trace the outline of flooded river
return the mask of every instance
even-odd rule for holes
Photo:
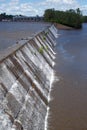
[[[59,30],[58,33],[60,34],[58,39],[57,40],[56,53],[56,57],[55,62],[56,64],[54,68],[55,72],[56,79],[60,79],[56,81],[55,81],[53,85],[53,89],[51,94],[53,98],[54,99],[50,102],[50,106],[49,125],[49,130],[87,130],[87,24],[83,24],[83,29],[79,30]],[[16,42],[22,38],[28,37],[32,34],[48,26],[48,25],[44,24],[28,23],[0,23],[0,50],[2,50],[16,43]]]
[[[42,30],[51,24],[36,22],[0,22],[0,50],[3,50],[17,43],[19,40],[28,38],[29,37],[30,37],[38,32]]]
[[[59,30],[59,34],[60,34],[59,38],[57,39],[56,56],[56,61],[55,59],[56,64],[54,68],[55,70],[56,78],[59,78],[59,81],[55,81],[52,93],[53,100],[51,101],[50,106],[51,107],[49,121],[49,129],[52,130],[87,130],[87,24],[83,24],[83,29],[79,30],[74,30],[66,31],[68,30],[62,31],[64,30]]]

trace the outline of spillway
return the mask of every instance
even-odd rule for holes
[[[49,107],[50,93],[53,80],[53,76],[54,70],[53,72],[54,61],[55,55],[54,48],[56,44],[57,30],[54,25],[53,25],[40,32],[33,37],[29,39],[26,40],[24,45],[21,43],[13,47],[12,50],[10,47],[4,54],[0,53],[0,130],[46,130],[47,128],[47,122]]]

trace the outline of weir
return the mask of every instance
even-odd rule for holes
[[[47,128],[48,109],[49,105],[49,100],[50,96],[49,96],[53,79],[53,68],[55,55],[54,48],[55,44],[56,46],[56,42],[55,40],[57,36],[57,30],[53,24],[52,26],[40,32],[33,37],[24,41],[27,43],[21,43],[18,45],[13,47],[12,50],[10,47],[5,54],[0,54],[0,130],[46,130]]]

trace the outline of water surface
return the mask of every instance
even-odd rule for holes
[[[55,67],[54,67],[57,78],[59,78],[59,82],[55,82],[54,85],[54,87],[52,93],[53,101],[51,101],[50,105],[51,109],[50,112],[50,116],[51,118],[49,120],[50,130],[87,130],[87,24],[83,24],[83,29],[79,30],[74,30],[66,31],[68,30],[62,31],[60,29],[59,33],[60,35],[58,39],[57,38],[56,57],[56,61],[55,59],[56,64]]]
[[[32,36],[32,34],[35,34],[36,32],[40,32],[39,31],[44,29],[44,28],[49,26],[50,25],[46,23],[34,22],[0,22],[0,50],[6,49],[7,48],[17,43],[19,40],[24,39],[25,39]]]

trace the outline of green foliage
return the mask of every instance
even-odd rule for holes
[[[6,15],[6,13],[2,13],[1,15],[0,13],[0,21],[2,21],[2,19],[12,20],[13,16],[11,15]]]
[[[42,55],[44,50],[43,46],[42,45],[39,49],[39,51]]]
[[[55,16],[55,10],[53,9],[47,9],[46,11],[45,9],[44,20],[50,22],[48,21],[53,21],[54,17],[55,18],[54,14]]]
[[[45,46],[41,46],[39,49],[39,51],[42,55],[45,49],[46,53],[48,50],[48,46],[43,47]]]
[[[80,9],[79,8],[75,10],[71,9],[64,12],[65,11],[60,11],[52,9],[49,9],[45,10],[44,17],[44,19],[45,21],[54,22],[66,25],[72,27],[77,28],[81,28],[82,26],[82,15]]]
[[[48,31],[44,33],[46,34],[43,35],[43,41],[46,41],[46,37],[49,32]]]
[[[46,40],[46,36],[43,36],[43,40],[45,41]]]
[[[84,23],[87,23],[87,16],[83,16],[83,19],[82,19]]]
[[[46,44],[45,50],[48,51],[48,46]]]
[[[46,37],[48,33],[49,34],[48,30],[46,33],[45,31],[45,35]]]

